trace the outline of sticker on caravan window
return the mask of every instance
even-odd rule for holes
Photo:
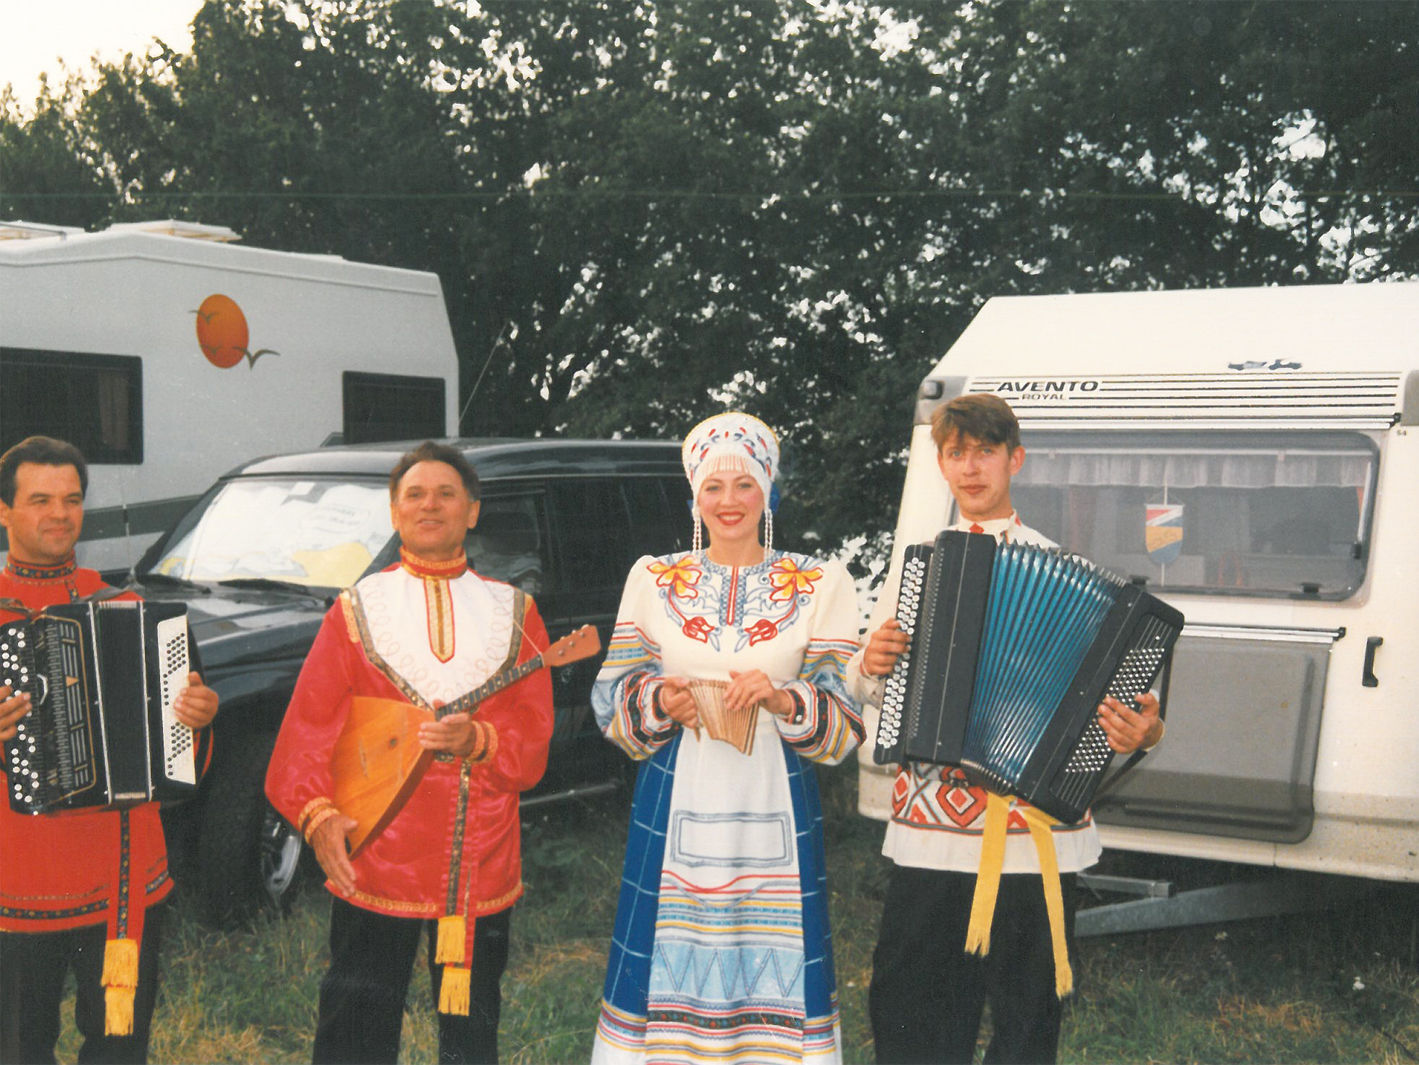
[[[205,298],[196,312],[196,333],[201,351],[211,364],[221,369],[231,368],[245,358],[252,369],[258,358],[267,354],[280,355],[272,349],[262,348],[252,352],[249,347],[249,329],[244,313],[234,300],[224,294],[213,294]]]
[[[1149,560],[1156,565],[1165,566],[1174,562],[1180,557],[1184,533],[1183,520],[1183,505],[1172,503],[1147,503],[1146,507],[1145,530],[1145,544]]]

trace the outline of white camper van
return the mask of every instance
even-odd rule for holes
[[[0,449],[36,432],[77,443],[91,464],[80,563],[111,574],[125,572],[151,542],[223,472],[259,455],[318,447],[329,441],[357,442],[443,436],[456,426],[457,360],[439,281],[433,274],[346,261],[338,256],[298,254],[238,246],[236,234],[225,227],[168,221],[115,225],[94,234],[71,228],[0,221]]]
[[[896,587],[904,546],[929,539],[952,518],[952,500],[938,472],[928,423],[932,409],[961,392],[993,392],[1010,402],[1020,419],[1027,456],[1011,495],[1023,519],[1072,550],[1145,585],[1187,616],[1165,684],[1166,739],[1094,807],[1105,847],[1393,881],[1419,881],[1419,317],[1419,282],[1356,285],[999,298],[990,300],[921,385],[888,586]],[[860,810],[876,818],[890,815],[891,769],[874,766],[868,748],[860,757]]]

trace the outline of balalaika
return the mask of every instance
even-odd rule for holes
[[[913,760],[961,766],[972,781],[999,792],[1015,794],[1063,822],[1081,819],[1113,755],[1095,712],[1104,695],[1127,703],[1152,686],[1183,626],[1182,614],[1142,589],[1063,551],[1019,544],[998,544],[987,535],[946,531],[931,545],[913,545],[905,551],[897,617],[912,642],[886,681],[874,757],[879,765]]]
[[[31,695],[31,711],[18,721],[18,734],[3,745],[8,797],[14,811],[35,814],[81,807],[110,806],[184,797],[197,786],[194,732],[175,718],[172,705],[185,684],[190,662],[184,605],[111,600],[52,606],[31,619],[0,625],[0,683]]]

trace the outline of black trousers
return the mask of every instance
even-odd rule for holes
[[[55,1062],[54,1052],[60,1029],[60,1010],[66,975],[72,969],[76,979],[75,1026],[83,1038],[77,1059],[82,1063],[144,1063],[147,1059],[151,1021],[156,999],[161,933],[167,905],[162,903],[146,912],[140,949],[132,1035],[121,1037],[105,1035],[105,996],[101,981],[107,929],[103,924],[57,932],[35,933],[0,933],[0,1064],[21,1065]]]
[[[893,866],[884,907],[869,993],[869,1006],[878,1063],[970,1063],[973,1059],[985,1001],[990,1001],[993,1033],[984,1061],[1020,1065],[1055,1062],[1061,1021],[1061,1003],[1056,995],[1052,945],[1040,876],[1029,874],[1002,875],[987,956],[966,955],[964,948],[976,875]],[[1077,886],[1074,874],[1062,879],[1067,937],[1073,958],[1073,931]]]
[[[437,921],[386,916],[356,907],[337,898],[333,900],[330,927],[331,965],[321,984],[313,1061],[317,1064],[370,1065],[397,1061],[404,1008],[421,935],[426,935],[434,1005],[438,1003],[443,966],[434,963]],[[470,1009],[468,1017],[438,1013],[440,1063],[497,1063],[497,1030],[501,1006],[500,981],[507,964],[511,909],[477,919],[471,972]]]

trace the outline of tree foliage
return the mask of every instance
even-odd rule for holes
[[[915,385],[988,297],[999,294],[1366,280],[1419,270],[1419,7],[1405,0],[1317,4],[1299,0],[1183,0],[1169,4],[1043,0],[903,0],[889,8],[853,0],[542,0],[209,0],[197,16],[189,53],[156,47],[21,110],[11,94],[0,100],[0,214],[79,224],[168,215],[233,225],[250,243],[438,271],[462,361],[465,432],[680,435],[697,419],[732,402],[782,429],[790,462],[786,527],[833,543],[891,527]]]

